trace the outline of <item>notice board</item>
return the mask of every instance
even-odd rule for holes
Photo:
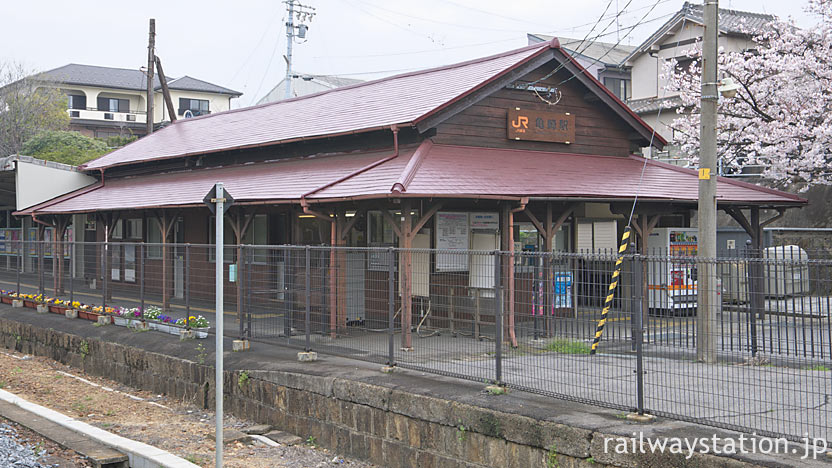
[[[464,251],[469,248],[469,232],[468,213],[446,212],[437,212],[436,217],[436,249],[441,250],[457,250]],[[459,271],[468,271],[468,254],[444,253],[439,252],[436,256],[436,272]]]

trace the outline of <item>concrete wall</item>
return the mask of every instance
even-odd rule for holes
[[[210,93],[205,93],[170,89],[171,97],[175,111],[178,113],[179,103],[179,98],[184,98],[205,100],[209,100],[209,109],[212,114],[228,110],[230,109],[230,96]],[[154,122],[170,121],[170,117],[161,92],[155,94],[154,107]],[[177,114],[177,118],[183,118]]]

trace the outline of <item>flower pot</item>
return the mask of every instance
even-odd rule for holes
[[[35,301],[27,299],[25,299],[23,300],[24,304],[24,307],[32,308],[36,308],[37,304]]]
[[[64,315],[66,310],[68,309],[67,307],[56,305],[50,305],[48,306],[49,312],[57,314]]]
[[[208,332],[209,328],[196,328],[191,330],[195,331],[195,335],[197,339],[206,339],[208,336]]]
[[[0,302],[2,302],[4,304],[12,304],[13,298],[8,296],[4,296],[0,297]]]
[[[168,333],[173,334],[171,335],[179,336],[181,331],[183,328],[173,325],[168,325],[169,328]]]
[[[92,321],[97,322],[98,318],[101,315],[97,313],[89,311],[79,310],[78,314],[78,318],[79,318]]]
[[[130,320],[124,317],[122,317],[114,316],[112,320],[113,320],[113,324],[117,326],[129,326],[129,324]]]

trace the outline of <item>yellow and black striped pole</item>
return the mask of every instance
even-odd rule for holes
[[[612,278],[601,314],[600,318],[597,325],[595,335],[591,346],[590,355],[595,354],[603,332],[607,317],[613,301],[615,290],[618,284],[624,255],[628,248],[631,229],[629,225],[624,230],[618,253]]]

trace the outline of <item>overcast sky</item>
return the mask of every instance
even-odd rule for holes
[[[46,70],[70,63],[76,63],[137,69],[146,64],[148,18],[156,18],[157,50],[167,74],[176,77],[185,74],[243,92],[234,107],[251,105],[285,75],[286,38],[285,34],[286,6],[281,0],[147,0],[140,2],[104,0],[1,0],[0,60],[16,60],[33,70]],[[294,69],[301,73],[334,74],[371,79],[404,71],[452,63],[526,45],[526,33],[541,33],[580,38],[602,34],[601,41],[637,45],[682,7],[683,0],[370,0],[303,0],[304,4],[315,8],[316,16],[306,23],[310,28],[305,42],[294,45]],[[785,18],[792,16],[800,26],[810,25],[813,20],[803,13],[806,0],[720,0],[720,7],[770,13]]]

